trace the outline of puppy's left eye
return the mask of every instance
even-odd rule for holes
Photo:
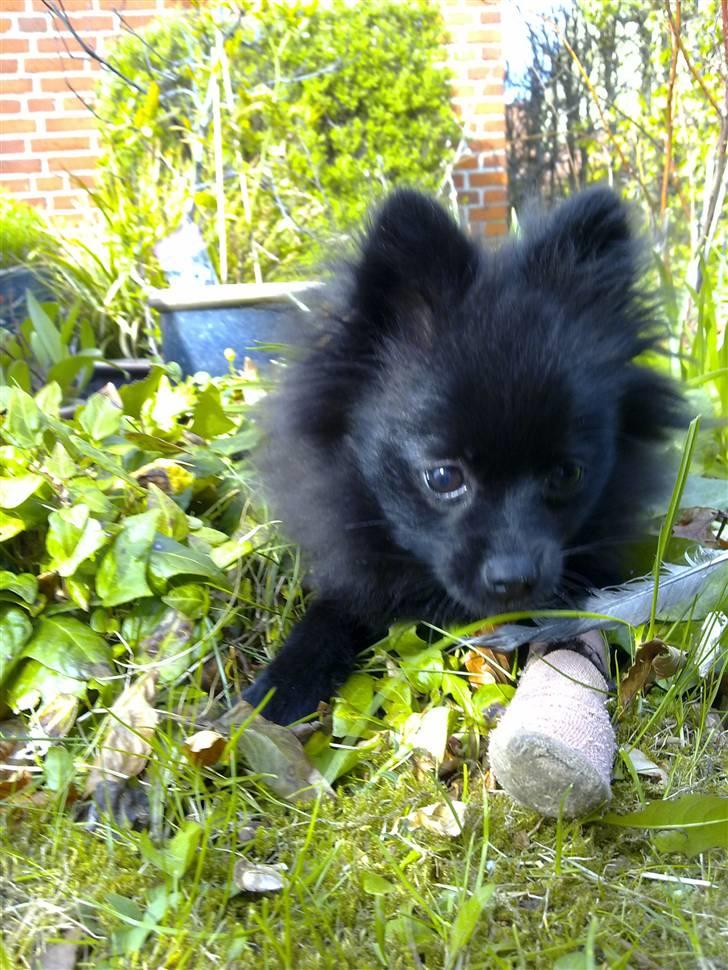
[[[575,461],[565,461],[554,467],[545,479],[544,490],[547,498],[556,501],[570,497],[578,492],[582,487],[584,476],[584,466]]]
[[[454,498],[464,493],[468,488],[463,470],[457,464],[445,464],[426,469],[424,475],[425,481],[429,489],[444,498]]]

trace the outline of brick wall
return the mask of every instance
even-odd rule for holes
[[[502,0],[439,0],[450,39],[447,49],[449,65],[454,76],[453,102],[463,123],[467,145],[466,153],[459,163],[454,176],[459,201],[472,234],[491,237],[506,234],[508,220],[504,96],[505,63],[503,59],[501,25]]]
[[[111,40],[125,31],[135,30],[169,10],[184,4],[185,0],[49,0],[48,6],[41,0],[0,0],[0,184],[22,199],[46,208],[56,215],[80,217],[89,202],[81,184],[92,185],[98,148],[95,120],[89,108],[100,64],[87,54],[62,19],[49,11],[49,6],[64,12],[82,42],[103,57]]]
[[[191,0],[47,0],[0,0],[0,185],[25,200],[64,217],[82,218],[89,201],[81,185],[92,185],[98,149],[95,120],[89,108],[100,66],[83,48],[66,23],[48,8],[64,11],[81,42],[103,57],[113,39],[126,31],[139,29],[153,18],[188,4]],[[455,178],[460,203],[474,234],[498,237],[506,231],[506,177],[503,87],[504,71],[501,48],[500,17],[502,0],[439,0],[451,42],[447,48],[447,57],[455,78],[454,103],[464,123],[468,151],[459,164]]]

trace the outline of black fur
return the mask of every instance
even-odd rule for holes
[[[261,461],[274,511],[307,556],[318,597],[279,655],[244,696],[258,704],[272,686],[276,689],[264,715],[284,724],[311,712],[341,684],[362,651],[396,619],[423,619],[443,624],[521,608],[563,604],[575,588],[617,581],[619,544],[634,533],[637,513],[656,483],[655,445],[679,416],[679,400],[671,383],[633,360],[656,341],[659,331],[653,303],[642,293],[640,257],[625,207],[610,190],[594,187],[566,201],[551,214],[528,223],[521,236],[494,253],[479,249],[434,201],[413,191],[396,191],[373,218],[339,307],[319,310],[306,328],[305,346],[269,404],[269,439]],[[429,488],[423,472],[443,466],[450,485],[465,475],[466,492],[445,497]]]

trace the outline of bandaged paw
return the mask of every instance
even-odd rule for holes
[[[533,655],[526,666],[513,699],[490,738],[489,755],[491,767],[499,784],[518,802],[546,816],[576,817],[586,814],[608,801],[611,796],[611,772],[616,746],[614,733],[606,708],[608,688],[605,678],[592,661],[572,650],[558,649],[544,656]]]

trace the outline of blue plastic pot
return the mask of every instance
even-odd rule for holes
[[[259,365],[268,363],[272,359],[273,353],[260,345],[280,343],[292,316],[320,284],[311,282],[296,283],[236,284],[186,287],[180,286],[154,291],[149,304],[161,312],[162,354],[164,360],[177,362],[186,376],[202,370],[216,377],[228,373],[229,367],[224,351],[229,348],[235,352],[237,361],[241,366],[245,357],[249,357]]]

